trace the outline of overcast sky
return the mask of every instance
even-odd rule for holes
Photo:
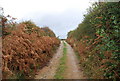
[[[47,26],[55,32],[56,36],[60,36],[60,38],[65,38],[67,37],[67,33],[71,30],[75,29],[82,20],[87,8],[90,6],[90,2],[97,1],[95,0],[0,0],[0,6],[4,8],[4,14],[7,15],[9,14],[10,15],[17,18],[19,20],[17,21],[31,20],[36,23],[39,27]]]

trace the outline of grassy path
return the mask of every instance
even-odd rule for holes
[[[76,56],[76,54],[70,45],[68,44],[64,41],[63,56],[61,57],[59,65],[57,71],[56,69],[56,73],[54,77],[56,79],[85,79],[85,75],[84,77],[82,70],[80,68],[78,58],[80,57]]]
[[[63,56],[60,60],[60,64],[58,68],[54,77],[56,79],[64,79],[64,75],[63,77],[65,69],[67,68],[66,64],[67,54],[66,56],[67,52],[66,43],[64,42],[63,55]]]
[[[38,72],[38,74],[37,74],[35,79],[85,79],[85,76],[84,78],[83,73],[81,69],[80,68],[78,59],[76,55],[75,54],[75,53],[70,45],[64,41],[61,41],[61,44],[55,55],[51,60],[48,66],[44,67],[43,69]]]

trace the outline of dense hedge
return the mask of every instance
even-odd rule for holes
[[[84,19],[82,23],[78,25],[77,29],[74,30],[69,32],[67,40],[76,51],[78,51],[79,54],[81,58],[81,60],[80,58],[81,64],[84,68],[85,72],[88,76],[90,78],[120,78],[120,40],[120,2],[109,2],[107,3],[96,3],[92,5],[93,6],[88,9],[88,12],[85,16],[84,14]]]

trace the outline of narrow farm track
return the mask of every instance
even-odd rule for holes
[[[62,55],[63,49],[63,43],[62,40],[60,46],[57,51],[57,52],[53,57],[50,62],[48,66],[46,66],[37,73],[39,75],[36,75],[35,79],[53,79],[56,72],[56,70],[59,65],[59,61],[63,54]]]
[[[66,68],[63,74],[64,79],[84,79],[85,77],[83,75],[82,71],[80,69],[79,63],[77,57],[76,57],[74,52],[70,45],[65,42],[66,44],[67,52],[66,65],[65,63]],[[63,41],[62,41],[60,46],[58,50],[57,51],[57,52],[53,58],[51,60],[48,66],[45,67],[38,72],[35,78],[36,79],[54,79],[54,76],[56,72],[58,67],[59,67],[60,59],[63,55],[63,47],[64,49]]]
[[[74,51],[70,45],[66,43],[67,53],[67,60],[66,64],[67,68],[65,71],[65,76],[64,74],[65,79],[85,79],[85,75],[84,77],[82,70],[80,69],[79,62],[77,58],[77,56],[76,56]]]

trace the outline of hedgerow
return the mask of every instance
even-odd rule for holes
[[[120,40],[120,19],[120,2],[109,2],[105,3],[96,3],[94,4],[88,9],[87,14],[84,15],[84,19],[82,23],[78,25],[77,29],[74,30],[69,32],[68,35],[67,42],[71,44],[71,45],[79,54],[81,58],[80,61],[82,66],[83,66],[85,74],[88,75],[89,78],[120,78]]]

